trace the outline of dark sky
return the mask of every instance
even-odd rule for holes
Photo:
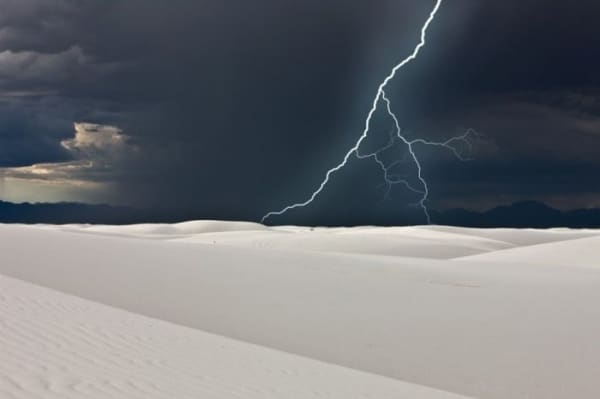
[[[265,213],[308,198],[329,168],[336,165],[360,135],[378,85],[395,64],[412,52],[419,39],[420,28],[434,5],[434,0],[155,0],[0,0],[0,199],[16,201],[61,201],[106,202],[141,207],[185,210],[207,218],[258,219]],[[445,0],[428,33],[428,42],[418,59],[403,69],[387,90],[406,135],[442,141],[472,127],[485,136],[474,145],[471,162],[458,162],[446,151],[423,149],[419,155],[431,191],[428,205],[434,209],[453,207],[481,209],[531,198],[565,210],[600,206],[600,3],[596,0]],[[419,212],[407,206],[416,196],[398,186],[383,203],[382,174],[375,163],[352,159],[311,207],[291,214],[293,223],[324,220],[339,215],[358,214],[364,222],[400,212]],[[371,134],[385,136],[391,127],[381,121]]]

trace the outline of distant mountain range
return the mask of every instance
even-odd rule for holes
[[[0,223],[37,223],[56,224],[79,223],[106,224],[123,224],[134,223],[142,221],[142,214],[138,211],[131,208],[123,207],[117,207],[106,205],[92,205],[76,203],[37,203],[33,204],[27,203],[13,203],[0,201]]]
[[[574,228],[600,228],[600,208],[563,211],[552,208],[540,202],[527,201],[505,206],[500,206],[484,212],[475,212],[462,209],[447,210],[443,212],[435,212],[432,218],[436,224],[452,225],[470,227],[496,227],[533,228],[567,227]]]
[[[118,207],[106,205],[93,205],[74,203],[40,203],[32,204],[26,203],[18,204],[0,201],[0,223],[40,223],[55,224],[78,223],[107,224],[125,224],[154,222],[171,223],[195,219],[199,219],[198,215],[168,211],[143,210],[127,207]],[[499,227],[532,228],[566,227],[577,228],[600,228],[600,209],[586,209],[567,211],[561,211],[538,202],[529,201],[516,203],[506,206],[500,206],[485,212],[476,212],[463,209],[456,209],[432,212],[432,219],[435,224],[471,227]]]

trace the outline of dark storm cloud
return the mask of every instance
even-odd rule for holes
[[[418,40],[419,30],[434,2],[417,1],[275,0],[188,1],[96,0],[0,0],[0,166],[24,166],[39,163],[79,161],[59,143],[73,137],[73,122],[88,122],[120,128],[144,154],[122,162],[111,171],[117,201],[139,205],[186,208],[211,217],[258,218],[267,210],[306,197],[358,137],[376,85],[393,64],[410,52]],[[428,137],[447,137],[468,126],[484,132],[489,140],[478,149],[476,164],[458,165],[442,154],[425,154],[428,174],[435,183],[432,194],[433,203],[481,207],[484,195],[497,180],[508,198],[545,197],[572,193],[599,194],[592,175],[573,177],[566,190],[564,181],[541,183],[556,165],[597,165],[600,92],[597,71],[600,66],[600,51],[596,44],[600,34],[594,19],[600,12],[599,3],[587,0],[575,2],[530,0],[508,1],[446,0],[430,32],[428,48],[389,88],[403,126],[410,132]],[[357,162],[333,181],[332,187],[313,212],[330,213],[337,205],[336,190],[370,202],[380,195],[378,169]],[[529,184],[509,183],[527,174]],[[398,204],[406,204],[407,194],[399,192]]]
[[[421,68],[403,75],[397,82],[397,101],[405,101],[402,118],[407,127],[415,131],[442,137],[450,127],[465,125],[474,127],[485,133],[490,141],[477,155],[478,162],[469,165],[451,164],[435,164],[435,159],[429,159],[429,175],[432,180],[434,203],[443,206],[491,207],[499,203],[527,199],[541,200],[564,208],[600,205],[600,186],[597,179],[600,123],[600,79],[597,72],[600,61],[600,52],[597,43],[600,33],[595,21],[600,12],[600,3],[592,1],[579,2],[526,0],[501,2],[478,2],[460,1],[447,5],[435,32],[443,32],[443,39],[436,43],[436,33],[432,33],[430,46],[420,59]],[[456,26],[460,13],[470,17]],[[420,82],[413,90],[411,85],[413,81]],[[409,94],[401,91],[411,87]]]

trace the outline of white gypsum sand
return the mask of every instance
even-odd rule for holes
[[[320,229],[289,227],[271,228],[249,223],[231,223],[211,221],[172,225],[102,226],[0,226],[1,273],[151,317],[394,379],[478,398],[600,398],[600,347],[597,343],[600,332],[600,270],[594,266],[600,257],[599,232],[588,230],[484,230],[441,227]]]
[[[5,398],[218,398],[356,398],[459,399],[464,397],[312,360],[241,342],[119,310],[12,279],[0,276],[0,397]]]

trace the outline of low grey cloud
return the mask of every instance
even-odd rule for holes
[[[128,137],[117,127],[87,123],[74,123],[75,137],[61,141],[61,145],[69,154],[72,159],[64,162],[42,163],[26,166],[2,169],[3,175],[11,178],[57,181],[65,183],[71,182],[99,181],[112,179],[111,173],[116,165],[127,159],[134,158],[139,152],[139,148],[130,142]]]
[[[7,81],[17,80],[54,81],[59,81],[72,75],[73,72],[89,63],[89,59],[85,55],[79,47],[75,46],[61,53],[49,54],[38,53],[29,51],[15,52],[8,50],[0,53],[0,79]]]
[[[139,155],[139,148],[129,141],[129,137],[117,127],[87,123],[74,123],[75,137],[61,141],[61,145],[67,152],[71,159],[63,162],[39,163],[27,166],[7,168],[0,168],[0,177],[3,181],[3,195],[7,197],[18,198],[17,192],[23,191],[23,187],[27,187],[28,194],[33,196],[32,200],[38,200],[43,201],[48,191],[56,194],[59,190],[68,193],[71,199],[85,198],[91,191],[103,199],[110,197],[109,189],[114,180],[119,168],[124,167],[125,162],[134,159]],[[77,190],[81,191],[78,198]]]

